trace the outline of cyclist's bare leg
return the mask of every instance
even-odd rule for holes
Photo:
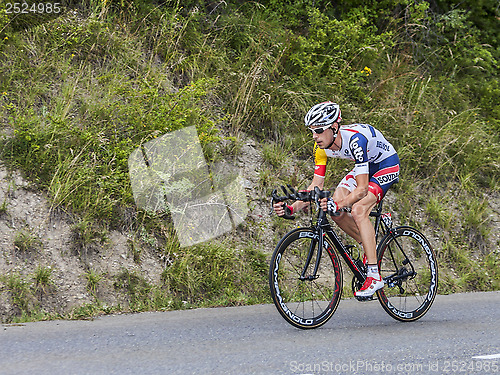
[[[352,218],[358,229],[365,254],[366,254],[368,264],[377,264],[375,233],[374,228],[369,218],[369,214],[377,203],[377,197],[372,192],[368,192],[367,196],[354,204],[352,208]]]
[[[351,214],[349,213],[343,212],[338,216],[332,216],[332,220],[346,233],[354,239],[359,243],[363,242],[362,241],[358,227]],[[342,199],[350,193],[348,189],[340,187],[335,190],[333,197],[334,201],[338,201]]]

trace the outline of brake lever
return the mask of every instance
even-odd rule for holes
[[[290,192],[291,192],[289,196],[291,197],[289,198],[296,200],[298,199],[298,195],[296,190],[289,184],[287,184],[288,189],[289,187]]]
[[[272,192],[271,197],[272,195],[273,204],[275,203],[279,203],[285,201],[287,199],[289,199],[285,196],[278,196],[277,191],[277,189],[274,189]]]
[[[270,203],[271,208],[269,213],[270,217],[274,212],[274,207],[273,207],[275,203],[278,203],[284,201],[277,194],[277,189],[274,189],[271,194],[271,205]]]
[[[275,204],[275,203],[279,203],[283,202],[288,199],[294,199],[294,197],[289,194],[284,186],[281,186],[282,189],[285,195],[286,196],[278,196],[277,193],[277,189],[274,189],[271,195],[272,197],[272,206]],[[288,215],[285,209],[285,213],[282,217],[286,219],[295,219],[295,215]],[[271,215],[273,211],[274,213],[273,206],[272,208],[271,206]]]
[[[315,195],[314,200],[316,203],[317,210],[321,209],[320,208],[319,200],[325,198],[329,198],[332,192],[328,191],[321,190],[316,186],[315,185],[314,190]]]

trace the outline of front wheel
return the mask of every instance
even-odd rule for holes
[[[379,270],[385,285],[383,289],[377,291],[378,299],[385,311],[394,318],[401,321],[414,321],[422,317],[430,308],[437,293],[438,283],[438,266],[435,253],[430,244],[423,234],[413,228],[407,226],[403,226],[390,230],[381,241],[377,249]]]
[[[269,275],[269,281],[272,298],[277,309],[284,319],[293,326],[303,329],[316,328],[326,323],[336,310],[341,297],[342,275],[341,266],[335,251],[328,242],[324,239],[322,255],[319,260],[319,266],[315,275],[314,271],[318,253],[319,235],[312,230],[299,228],[288,233],[277,246],[271,259]]]

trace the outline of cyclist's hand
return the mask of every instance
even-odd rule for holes
[[[277,215],[286,219],[293,219],[293,207],[286,204],[282,202],[279,202],[272,205],[275,212]]]
[[[332,199],[334,198],[323,198],[320,203],[320,205],[323,210],[323,211],[327,211],[328,214],[333,216],[337,216],[341,213],[337,212],[339,211],[339,207],[337,203]]]
[[[328,198],[323,198],[319,200],[320,204],[320,208],[324,211],[328,211]]]

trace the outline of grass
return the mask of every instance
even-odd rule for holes
[[[91,293],[92,297],[93,295],[96,299],[97,297],[98,286],[101,281],[103,277],[103,275],[99,273],[95,270],[93,269],[89,269],[85,274],[84,272],[84,277],[86,280],[87,286],[86,284],[87,290]]]
[[[20,253],[26,255],[31,255],[37,252],[41,249],[43,245],[40,239],[34,234],[27,230],[22,230],[17,232],[15,236],[13,241],[15,249]]]
[[[28,33],[13,36],[4,50],[4,58],[8,56],[16,63],[8,67],[3,66],[3,74],[34,83],[12,88],[2,97],[7,103],[4,114],[14,121],[10,125],[15,127],[14,137],[7,140],[4,147],[4,157],[33,176],[42,188],[47,189],[52,196],[53,206],[70,206],[73,210],[90,213],[93,218],[110,221],[116,216],[115,208],[118,201],[126,205],[131,203],[132,197],[128,183],[127,158],[133,149],[160,134],[196,123],[208,144],[210,140],[213,124],[195,104],[214,85],[213,81],[201,79],[178,91],[168,84],[171,78],[158,69],[154,60],[145,65],[140,61],[141,49],[122,31],[115,26],[90,18],[80,23],[69,14],[52,21],[51,25],[42,25]],[[23,50],[18,45],[31,45],[30,53],[38,57],[33,66],[22,61]],[[100,65],[93,64],[96,59],[105,60],[109,55],[112,59]],[[32,159],[30,164],[18,156],[19,151]],[[53,28],[55,33],[42,33],[45,27]],[[61,79],[54,86],[52,76]]]
[[[23,277],[19,274],[12,273],[6,276],[2,277],[2,280],[5,285],[6,289],[10,292],[13,305],[17,307],[21,312],[26,312],[31,310],[31,307],[34,301],[34,299],[30,289],[30,285],[28,281]]]
[[[124,290],[126,295],[128,296],[130,308],[134,311],[142,311],[146,310],[151,302],[150,293],[153,289],[152,285],[139,275],[124,268],[115,278],[116,279],[114,285],[115,289],[120,290]]]
[[[42,295],[47,294],[51,288],[55,285],[52,278],[53,268],[49,266],[43,266],[39,265],[36,269],[33,276],[34,283],[34,287],[35,291],[37,291]]]
[[[439,227],[446,231],[449,231],[454,223],[453,209],[450,206],[452,199],[446,196],[440,196],[436,195],[430,197],[427,203],[426,210],[431,219],[435,221]]]
[[[43,320],[55,318],[57,314],[52,314],[45,311],[40,307],[43,297],[53,285],[50,276],[51,272],[40,266],[33,275],[25,276],[16,272],[4,275],[0,275],[0,285],[3,284],[3,289],[7,294],[12,305],[16,313],[8,319],[7,322],[14,323],[19,323]]]
[[[108,306],[103,304],[99,301],[96,302],[84,304],[76,307],[66,315],[60,316],[57,318],[77,320],[86,319],[92,319],[97,316],[102,315],[111,314],[122,311],[121,305],[115,306]]]
[[[470,200],[466,201],[463,207],[463,218],[462,222],[464,231],[469,239],[469,244],[480,247],[484,243],[484,239],[487,238],[491,230],[489,224],[490,220],[489,209],[487,203],[488,203],[486,198],[481,198],[477,197]]]
[[[220,244],[215,243],[192,247],[178,253],[170,254],[172,261],[162,274],[162,279],[165,286],[175,298],[183,300],[193,304],[200,304],[204,306],[218,305],[222,301],[226,301],[225,305],[239,305],[251,300],[259,300],[266,299],[266,288],[262,285],[267,276],[267,265],[265,257],[261,252],[251,248],[246,248],[241,253]]]
[[[0,216],[8,214],[8,209],[9,203],[6,197],[0,205]]]
[[[71,228],[72,246],[75,253],[85,262],[94,254],[99,252],[103,248],[105,247],[108,242],[107,232],[104,228],[96,226],[96,225],[88,220],[85,219],[75,224]]]
[[[127,244],[128,242],[129,249],[133,259],[136,264],[141,264],[141,258],[142,248],[132,239],[128,239]]]
[[[123,268],[117,275],[104,275],[91,268],[84,274],[87,290],[95,298],[94,302],[81,305],[66,313],[47,313],[42,310],[43,299],[55,286],[51,267],[38,266],[33,275],[25,276],[16,273],[0,277],[0,281],[8,292],[12,303],[17,308],[17,313],[6,321],[11,322],[23,322],[36,320],[61,318],[82,319],[110,313],[124,311],[137,312],[154,310],[159,311],[200,307],[230,306],[270,302],[267,285],[267,267],[266,256],[260,251],[250,247],[246,248],[241,251],[231,250],[221,244],[213,243],[190,248],[185,251],[178,249],[179,253],[169,253],[170,261],[163,272],[161,283],[155,284],[147,280],[138,272]],[[106,279],[113,280],[114,291],[123,301],[115,305],[108,306],[97,297],[101,283]]]

